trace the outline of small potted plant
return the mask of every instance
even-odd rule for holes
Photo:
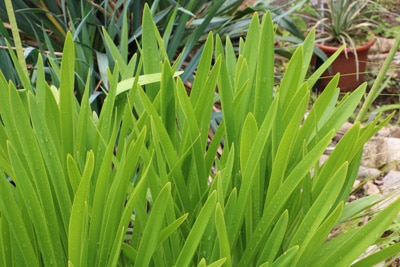
[[[375,40],[371,28],[377,25],[371,19],[372,13],[376,11],[378,7],[376,3],[368,0],[318,0],[317,8],[309,9],[313,16],[312,23],[312,27],[316,29],[317,36],[319,41],[316,45],[317,49],[322,50],[328,57],[338,50],[341,46],[345,46],[343,52],[333,63],[331,67],[323,76],[319,84],[319,89],[323,89],[330,80],[331,76],[337,73],[341,74],[339,85],[341,91],[349,91],[358,87],[364,80],[364,76],[369,48],[374,44]],[[317,64],[322,61],[317,59]]]

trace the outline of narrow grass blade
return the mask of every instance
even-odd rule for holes
[[[71,212],[68,235],[68,261],[75,266],[85,266],[87,263],[87,256],[88,226],[89,218],[88,209],[90,186],[90,180],[92,176],[94,165],[94,155],[92,151],[87,154],[87,159],[85,168],[82,174],[78,188],[76,192]]]
[[[221,206],[219,203],[217,203],[215,217],[215,225],[217,233],[219,244],[220,251],[219,252],[221,258],[225,258],[227,260],[225,261],[228,266],[232,266],[232,260],[231,262],[232,257],[230,247],[230,245],[226,229],[225,219],[223,213]]]
[[[154,74],[150,74],[140,75],[138,79],[137,84],[141,85],[145,85],[160,82],[161,80],[162,74],[160,73],[152,73]],[[116,95],[120,95],[122,93],[132,89],[132,88],[135,83],[136,78],[129,78],[118,83]],[[184,71],[178,71],[173,74],[173,77],[177,77],[181,75]]]
[[[167,183],[160,192],[155,201],[153,206],[148,220],[143,233],[143,237],[138,250],[138,254],[141,257],[137,257],[135,263],[136,266],[148,266],[150,262],[152,255],[157,247],[158,243],[158,237],[162,226],[164,222],[164,217],[167,206],[165,204],[171,196],[171,184]]]
[[[61,66],[60,99],[60,113],[61,131],[61,135],[63,147],[63,155],[69,154],[73,155],[74,141],[74,135],[75,137],[74,128],[74,112],[75,108],[74,85],[74,70],[75,58],[74,45],[71,33],[68,33],[66,38]],[[62,160],[65,164],[66,158]]]
[[[382,262],[384,262],[391,258],[392,256],[397,255],[400,253],[400,243],[398,243],[390,246],[381,250],[380,251],[368,256],[365,258],[361,260],[356,262],[355,264],[351,264],[352,267],[377,266],[376,265]]]
[[[319,253],[315,255],[315,259],[312,260],[316,265],[323,266],[344,266],[349,265],[362,253],[380,237],[382,233],[386,230],[393,221],[400,209],[400,199],[398,199],[377,214],[365,225],[361,227],[349,232],[347,240],[341,240],[340,244],[333,239],[322,247]]]
[[[1,218],[2,224],[1,222],[2,232],[4,229],[4,224],[3,220],[6,220],[9,225],[10,233],[10,238],[14,238],[13,242],[16,249],[17,250],[13,250],[13,258],[19,257],[21,263],[23,263],[27,266],[39,266],[39,260],[34,247],[31,243],[29,233],[27,229],[21,213],[21,203],[18,203],[15,197],[15,192],[13,192],[11,184],[7,180],[3,173],[0,177],[0,186],[2,194],[0,198],[0,205],[2,214]],[[7,248],[11,250],[11,247]]]
[[[22,72],[19,73],[19,76],[24,80],[28,79],[29,81],[29,75],[23,52],[23,49],[17,23],[15,16],[15,14],[11,0],[5,0],[6,10],[10,23],[13,37],[16,48],[17,48],[18,64],[21,68]],[[25,86],[27,86],[28,85],[24,83]],[[29,87],[25,87],[26,88],[30,88],[30,85]]]
[[[274,81],[274,35],[274,28],[272,23],[271,16],[270,12],[267,12],[263,18],[261,29],[260,37],[260,41],[258,51],[260,51],[258,59],[256,79],[255,98],[254,113],[256,117],[257,123],[260,125],[262,121],[265,116],[268,109],[272,102],[273,91]]]
[[[273,262],[278,254],[280,248],[281,248],[287,229],[289,217],[288,211],[286,210],[285,210],[275,225],[267,241],[264,246],[264,248],[258,259],[257,264],[257,266],[261,265],[262,262]]]
[[[213,212],[215,208],[216,202],[216,192],[214,191],[208,198],[197,217],[185,242],[175,264],[177,266],[185,266],[189,265],[192,259],[196,249],[201,240],[204,231]]]

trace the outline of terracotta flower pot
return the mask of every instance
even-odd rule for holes
[[[350,48],[346,48],[347,52],[347,58],[344,50],[332,64],[332,71],[330,74],[329,69],[323,73],[320,82],[319,89],[323,90],[332,78],[336,73],[340,73],[340,77],[338,86],[342,92],[346,92],[351,91],[357,88],[364,80],[364,76],[366,68],[368,56],[368,52],[370,48],[376,41],[373,39],[364,45],[358,46],[356,48],[358,59],[358,63],[359,67],[357,76],[357,64],[354,53],[352,52]],[[329,57],[338,50],[338,48],[319,44],[315,45],[320,48]]]

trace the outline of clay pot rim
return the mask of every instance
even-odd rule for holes
[[[325,52],[333,53],[337,51],[340,47],[332,46],[325,45],[316,43],[315,45]],[[375,39],[376,38],[372,39],[365,44],[363,45],[356,46],[356,51],[359,52],[367,51],[375,42],[377,40]],[[343,50],[343,52],[346,51],[347,53],[352,52],[352,48],[348,47],[347,48]]]

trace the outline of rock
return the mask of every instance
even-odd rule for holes
[[[386,137],[390,137],[391,135],[391,128],[385,127],[381,129],[377,134],[377,135]]]
[[[372,181],[368,181],[365,186],[365,189],[368,195],[371,195],[380,194],[380,190],[379,190],[378,186],[374,185]]]
[[[366,167],[375,168],[379,168],[384,165],[388,163],[387,154],[387,142],[385,137],[381,136],[375,136],[369,141],[364,145],[364,148],[362,160],[362,165]]]
[[[361,180],[355,180],[352,188],[353,191],[357,189],[358,189],[359,186],[361,182],[359,181]],[[355,199],[355,196],[354,197]]]
[[[396,162],[396,163],[400,161],[400,140],[399,138],[395,138],[389,137],[391,138],[386,138],[387,154],[387,162],[389,163]],[[398,165],[397,163],[396,165]]]
[[[340,129],[339,131],[344,133],[348,131],[353,125],[352,123],[348,122],[346,122]]]
[[[375,42],[373,46],[370,48],[370,52],[371,54],[384,53],[388,53],[393,46],[395,41],[395,39],[393,38],[386,38],[378,37]]]
[[[398,126],[391,126],[389,127],[383,127],[377,134],[377,135],[386,137],[399,138],[400,138],[400,127]]]
[[[360,166],[358,174],[358,178],[365,179],[373,179],[379,176],[382,173],[378,169],[365,167],[366,166]]]
[[[320,161],[320,166],[322,166],[329,157],[328,155],[324,154],[320,157],[319,163]]]
[[[396,126],[393,126],[389,128],[390,130],[390,137],[396,138],[400,138],[400,127]]]
[[[400,186],[400,171],[392,170],[388,172],[388,173],[383,179],[383,183],[382,190],[383,188],[383,193],[386,194],[394,190]]]
[[[340,140],[343,136],[353,125],[352,123],[348,122],[346,122],[339,130],[336,134],[334,138],[333,139],[335,143],[336,141],[336,143],[340,141]]]

